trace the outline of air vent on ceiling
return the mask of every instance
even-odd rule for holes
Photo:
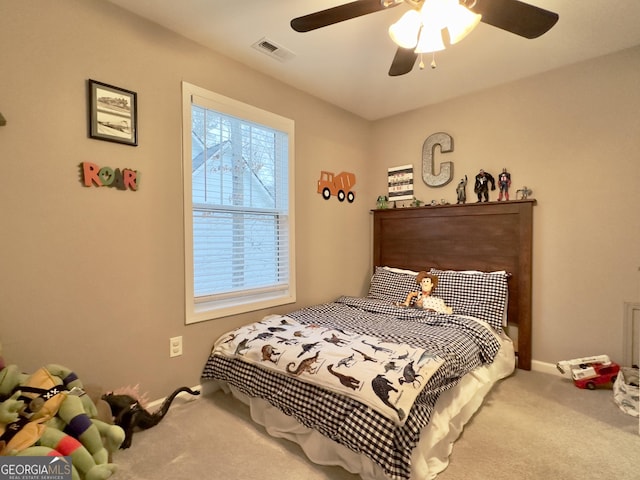
[[[295,57],[295,55],[293,52],[270,40],[265,37],[263,37],[252,45],[252,47],[259,51],[280,61],[287,61]]]

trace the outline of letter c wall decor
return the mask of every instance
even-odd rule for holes
[[[449,183],[453,177],[453,162],[444,162],[440,163],[440,172],[436,175],[434,172],[434,153],[435,147],[439,145],[441,154],[453,151],[453,139],[449,134],[442,132],[431,134],[426,140],[423,145],[422,158],[423,165],[422,170],[423,180],[428,186],[435,187],[440,187]]]

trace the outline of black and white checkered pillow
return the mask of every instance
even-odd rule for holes
[[[372,277],[367,297],[390,302],[404,302],[409,292],[416,291],[419,287],[416,281],[415,275],[406,273],[396,272],[384,267],[376,267],[374,274]]]
[[[474,316],[487,322],[498,331],[502,330],[504,316],[506,312],[508,288],[507,281],[509,275],[505,272],[471,272],[431,269],[431,273],[438,276],[438,284],[433,293],[434,296],[442,298],[448,306],[452,307],[455,314]]]

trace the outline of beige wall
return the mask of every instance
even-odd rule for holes
[[[474,176],[480,167],[494,173],[506,165],[512,172],[515,186],[529,185],[536,196],[534,261],[534,359],[549,362],[578,355],[605,353],[620,356],[622,302],[640,299],[639,190],[638,132],[640,49],[636,49],[372,124],[297,91],[103,2],[91,0],[25,1],[0,0],[0,110],[9,123],[0,129],[2,248],[0,252],[0,338],[7,361],[30,371],[50,361],[72,366],[85,381],[111,388],[139,383],[154,399],[181,385],[195,385],[214,338],[227,329],[262,317],[263,312],[184,326],[180,82],[184,80],[296,120],[296,240],[298,304],[279,311],[328,300],[340,294],[363,294],[370,266],[370,212],[376,196],[386,190],[386,167],[412,162],[419,171],[422,142],[432,133],[445,130],[455,138],[455,177]],[[90,78],[138,92],[139,147],[131,147],[87,138],[86,80]],[[139,192],[82,187],[77,166],[82,161],[141,171]],[[324,200],[314,190],[321,169],[353,171],[357,177],[356,202],[350,205]],[[435,191],[417,181],[418,197],[424,200],[445,197],[452,201],[456,182]],[[168,355],[168,338],[179,335],[184,337],[184,356],[172,359]]]
[[[372,207],[368,164],[370,123],[259,74],[104,2],[91,0],[25,1],[0,0],[0,110],[8,122],[0,131],[2,248],[0,252],[0,338],[6,359],[29,372],[51,361],[72,367],[88,383],[99,383],[108,388],[138,384],[155,399],[182,385],[195,386],[214,339],[225,330],[262,317],[266,311],[188,326],[184,326],[184,301],[181,138],[181,84],[183,80],[296,120],[296,241],[298,304],[273,310],[284,312],[291,308],[329,300],[342,293],[361,294],[370,264],[368,211]],[[87,82],[90,78],[138,92],[139,146],[133,147],[87,138]],[[141,172],[140,190],[136,192],[81,186],[78,165],[85,160],[104,166],[132,168]],[[321,169],[356,173],[356,202],[325,201],[315,190]],[[169,359],[169,337],[183,335],[184,356]]]
[[[412,163],[419,178],[416,183],[417,198],[428,201],[443,198],[455,203],[457,182],[466,174],[469,178],[468,200],[474,202],[473,180],[481,167],[496,176],[504,166],[512,173],[513,192],[525,185],[533,190],[537,205],[534,209],[533,295],[533,359],[553,363],[563,359],[605,353],[620,361],[622,356],[623,306],[626,301],[640,301],[640,103],[640,48],[636,48],[377,122],[372,129],[376,191],[383,192],[386,187],[384,175],[388,166]],[[436,162],[454,161],[454,180],[443,188],[428,187],[421,179],[422,144],[429,135],[441,131],[449,133],[454,139],[454,152],[444,154],[436,153]]]

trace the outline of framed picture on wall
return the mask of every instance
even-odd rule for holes
[[[135,146],[137,146],[137,93],[90,79],[89,84],[89,136],[92,138]]]

